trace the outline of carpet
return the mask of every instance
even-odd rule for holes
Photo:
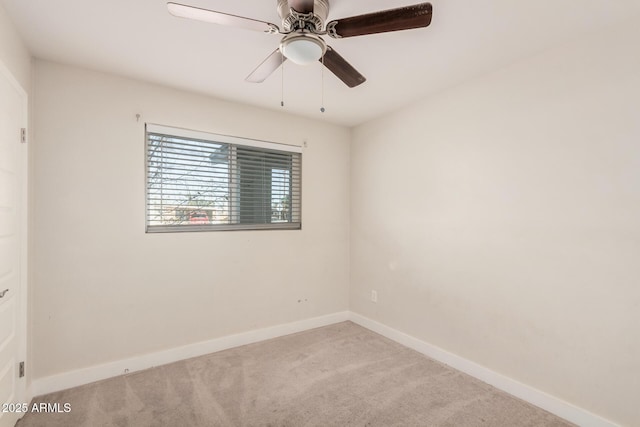
[[[350,322],[344,322],[149,369],[38,397],[31,403],[70,404],[70,412],[52,413],[30,412],[18,423],[18,427],[51,427],[216,426],[507,426],[568,426],[572,424],[456,370]]]

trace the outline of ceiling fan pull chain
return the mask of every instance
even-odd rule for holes
[[[284,55],[281,55],[281,107],[284,107]]]
[[[321,113],[325,113],[324,102],[324,54],[321,59],[322,63],[321,70],[321,107],[320,109]]]

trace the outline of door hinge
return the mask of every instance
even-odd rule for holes
[[[20,135],[20,139],[21,143],[26,143],[27,141],[26,128],[21,128]]]
[[[25,376],[25,363],[24,361],[19,363],[19,377],[21,378]]]

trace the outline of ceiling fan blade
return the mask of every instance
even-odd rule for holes
[[[236,27],[269,33],[275,33],[279,32],[278,27],[274,24],[252,19],[224,13],[195,7],[171,2],[167,2],[168,12],[175,16],[208,22],[216,24]]]
[[[333,49],[327,45],[327,49],[322,60],[322,58],[319,60],[325,64],[323,65],[332,72],[349,87],[352,88],[365,82],[366,78],[363,76],[341,56]]]
[[[277,49],[263,61],[245,80],[248,82],[257,83],[261,83],[267,78],[286,61],[286,57],[280,52],[280,49]]]
[[[327,28],[335,30],[335,34],[329,30],[329,35],[333,37],[348,37],[403,30],[425,27],[430,24],[432,16],[432,5],[428,2],[414,5],[356,16],[332,21],[327,24]]]
[[[314,11],[314,0],[288,0],[288,4],[289,8],[293,9],[299,13],[309,13]]]

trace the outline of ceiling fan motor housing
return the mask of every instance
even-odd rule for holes
[[[287,0],[278,0],[278,5],[277,7],[278,13],[282,20],[283,29],[286,31],[307,30],[313,32],[321,32],[329,12],[329,4],[328,0],[314,0],[314,7],[313,14],[306,14],[292,13]]]

